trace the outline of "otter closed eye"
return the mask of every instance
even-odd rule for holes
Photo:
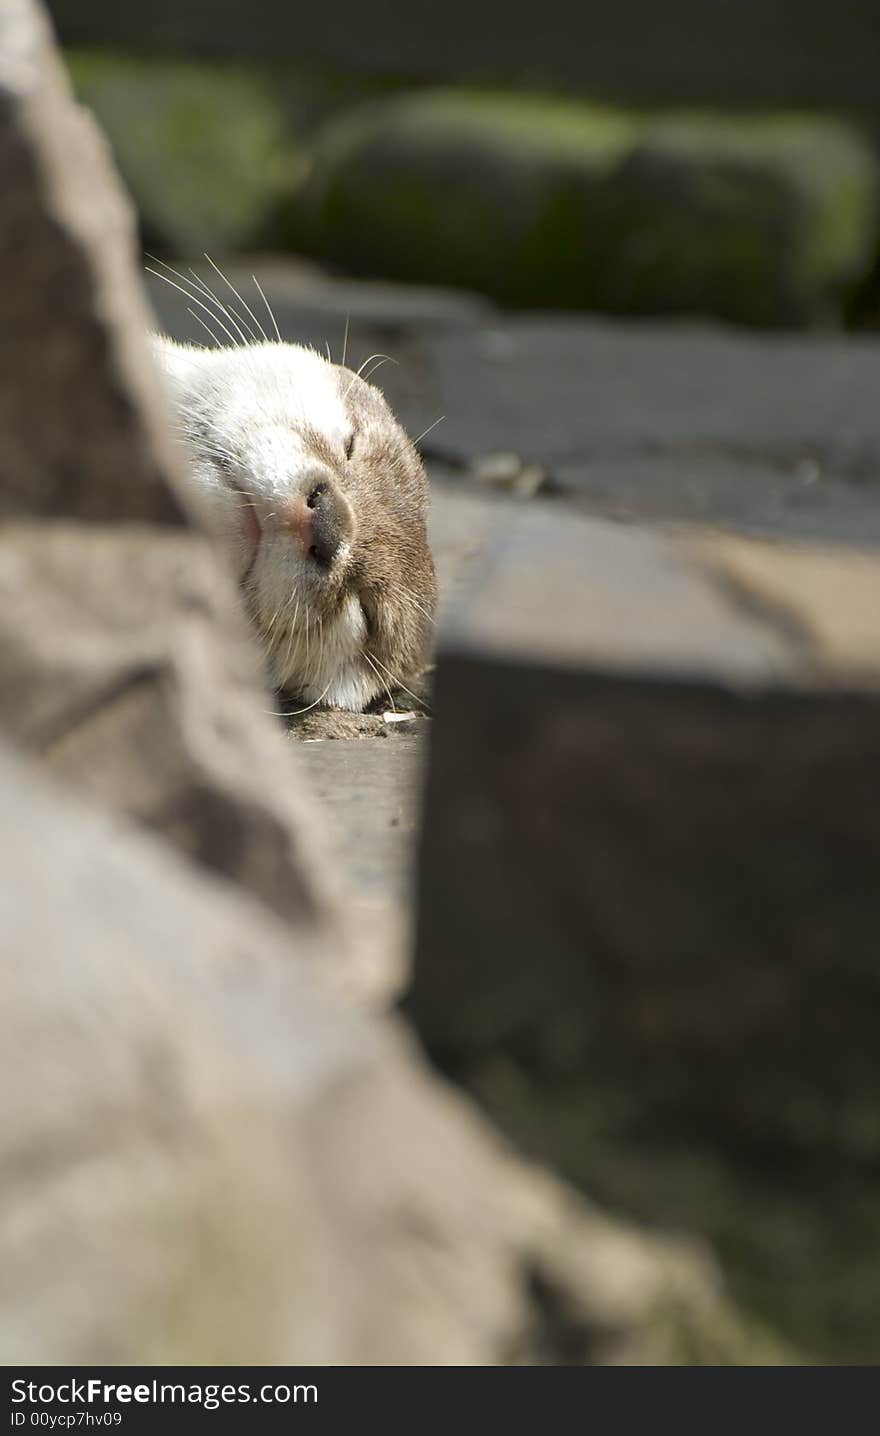
[[[244,599],[276,686],[309,705],[321,703],[359,711],[382,693],[407,684],[423,665],[430,643],[437,588],[427,538],[428,484],[419,456],[378,390],[354,373],[305,348],[255,334],[249,323],[247,341],[236,347],[202,349],[155,337],[155,350],[177,411],[192,481],[209,503],[219,536],[237,570]]]

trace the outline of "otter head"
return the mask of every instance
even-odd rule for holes
[[[428,482],[416,450],[392,414],[381,392],[351,371],[299,346],[270,342],[212,350],[181,346],[157,337],[156,350],[176,407],[194,481],[209,501],[221,537],[230,554],[277,687],[310,705],[319,703],[360,711],[382,692],[407,683],[425,662],[436,598],[434,571],[427,540]]]

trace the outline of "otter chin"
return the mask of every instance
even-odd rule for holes
[[[238,576],[246,605],[277,690],[310,706],[325,705],[360,711],[382,694],[409,683],[426,662],[436,602],[435,574],[427,537],[429,485],[420,457],[379,390],[352,371],[305,347],[267,340],[211,349],[179,344],[157,335],[153,345],[176,412],[191,482],[208,505],[209,516]]]

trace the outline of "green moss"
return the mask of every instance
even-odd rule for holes
[[[630,146],[638,122],[605,110],[539,99],[466,93],[424,92],[350,114],[329,127],[318,146],[300,211],[305,223],[296,238],[352,269],[477,288],[513,303],[535,285],[536,274],[544,269],[544,288],[556,288],[563,298],[571,288],[571,265],[561,286],[545,261],[561,262],[560,239],[567,243],[571,233],[560,234],[559,205],[575,176],[580,184],[599,184]]]
[[[842,296],[856,285],[868,267],[876,233],[876,170],[873,156],[855,133],[835,121],[788,116],[738,118],[693,115],[665,118],[652,126],[619,176],[613,194],[613,217],[620,233],[630,235],[630,248],[622,247],[617,281],[640,311],[663,312],[669,308],[703,307],[711,312],[757,324],[804,323],[839,316]]]
[[[555,161],[569,157],[581,164],[588,155],[600,168],[607,167],[628,147],[642,122],[627,113],[550,97],[458,90],[454,91],[427,91],[398,100],[385,113],[395,127],[401,122],[414,124],[422,141],[449,143],[482,141],[518,160],[541,159]]]
[[[834,120],[787,116],[733,118],[708,114],[644,116],[559,100],[457,91],[426,91],[367,107],[330,124],[319,141],[298,214],[297,242],[358,272],[472,287],[512,304],[594,308],[627,313],[709,313],[759,324],[799,324],[832,317],[868,271],[877,236],[875,160],[857,132]]]
[[[78,97],[93,110],[112,144],[117,163],[138,207],[145,237],[150,243],[186,256],[207,249],[217,255],[260,242],[270,233],[285,192],[296,182],[298,155],[288,130],[279,84],[273,77],[241,66],[146,60],[78,51],[67,58]]]
[[[147,243],[184,255],[283,243],[359,273],[472,288],[511,305],[584,308],[623,313],[704,313],[764,326],[836,321],[865,281],[878,248],[877,161],[855,128],[834,119],[794,115],[644,114],[540,96],[469,90],[424,90],[363,100],[363,92],[295,74],[226,64],[163,61],[78,52],[68,57],[77,91],[99,116],[139,210]]]

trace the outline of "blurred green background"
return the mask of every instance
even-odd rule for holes
[[[78,93],[100,118],[138,206],[145,247],[169,259],[271,252],[304,255],[348,274],[471,289],[513,307],[567,308],[622,314],[704,315],[761,327],[874,326],[880,317],[880,107],[878,15],[874,0],[668,0],[590,0],[534,6],[453,0],[434,8],[342,0],[327,8],[269,0],[154,0],[146,6],[107,0],[55,0],[51,5]]]

